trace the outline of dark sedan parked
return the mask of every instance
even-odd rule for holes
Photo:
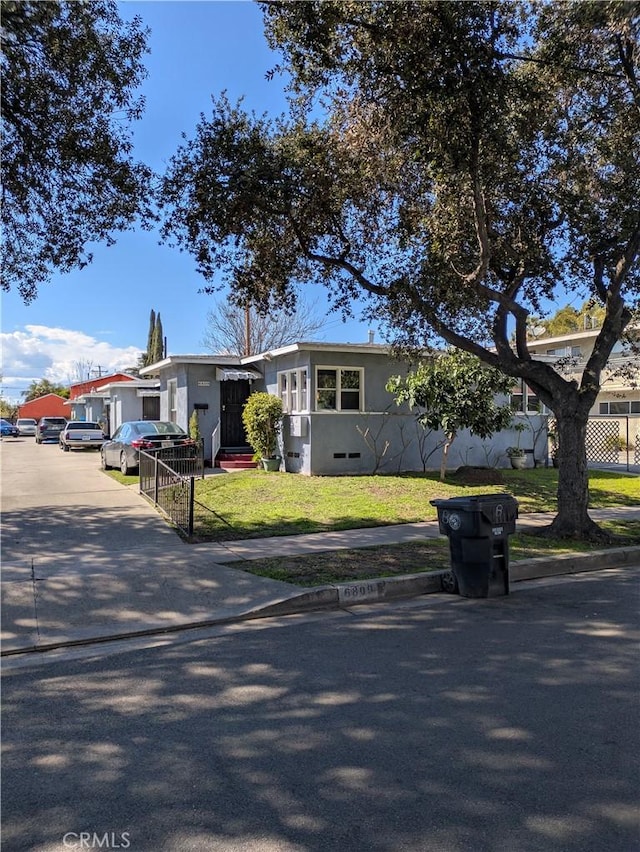
[[[45,416],[40,419],[36,427],[35,440],[36,444],[40,444],[46,441],[52,440],[59,441],[59,435],[67,424],[67,420],[63,417]]]
[[[106,441],[101,448],[101,465],[103,469],[118,468],[125,475],[139,466],[138,450],[150,451],[161,448],[190,445],[195,444],[187,433],[173,422],[163,421],[129,421],[121,424],[110,440]]]

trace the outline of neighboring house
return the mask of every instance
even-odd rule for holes
[[[38,421],[41,417],[48,416],[53,416],[69,418],[69,410],[67,404],[68,400],[54,393],[50,393],[22,404],[18,408],[17,418],[32,418]]]
[[[587,459],[592,462],[640,464],[640,357],[633,355],[628,346],[619,341],[614,347],[607,367],[603,372],[601,390],[591,410],[587,432]],[[550,361],[567,378],[574,378],[579,381],[599,333],[599,329],[589,328],[582,331],[554,337],[539,337],[528,342],[530,353],[538,359]],[[522,380],[514,389],[511,401],[520,413],[530,415],[537,412],[550,414]],[[640,328],[637,336],[640,343]]]
[[[81,396],[95,392],[98,387],[108,383],[125,382],[129,382],[137,379],[137,376],[124,372],[111,373],[92,378],[81,382],[77,382],[70,385],[70,399],[73,400]]]
[[[106,431],[111,435],[123,421],[140,419],[155,420],[159,419],[159,384],[156,380],[140,379],[128,373],[116,373],[98,377],[87,381],[71,385],[67,416],[71,419],[93,421],[103,423]]]
[[[141,376],[157,376],[159,382],[160,404],[160,419],[174,422],[188,430],[189,420],[194,409],[199,412],[200,430],[203,437],[205,458],[214,460],[219,448],[237,451],[248,450],[242,419],[242,409],[252,389],[265,390],[263,375],[259,370],[242,364],[242,359],[236,356],[224,355],[170,355],[161,361],[142,369]]]
[[[224,355],[170,356],[141,370],[141,375],[158,377],[160,384],[160,416],[186,428],[193,410],[198,410],[206,458],[214,460],[219,450],[226,452],[248,450],[242,422],[242,408],[252,390],[264,390],[282,398],[285,415],[279,448],[285,470],[313,475],[360,474],[376,472],[420,471],[440,466],[442,435],[426,434],[406,406],[398,407],[385,386],[390,376],[408,373],[409,364],[393,359],[387,346],[372,344],[298,343],[246,358]],[[513,432],[503,432],[488,444],[465,434],[458,436],[451,455],[451,465],[506,463],[500,454],[516,440]]]
[[[147,380],[132,378],[127,381],[110,382],[96,387],[73,401],[76,406],[82,406],[84,413],[81,419],[103,423],[107,434],[113,434],[122,422],[134,420],[160,420],[160,396],[158,380]]]
[[[608,366],[604,373],[601,391],[590,413],[592,415],[640,415],[640,360],[634,359],[627,346],[619,341],[614,347]],[[556,364],[558,369],[568,378],[573,377],[579,379],[595,344],[600,329],[586,329],[582,331],[555,337],[539,338],[528,341],[529,350],[534,357]],[[541,407],[535,394],[521,381],[514,389],[512,400],[519,410],[525,412],[538,412]],[[622,374],[619,369],[626,368]]]

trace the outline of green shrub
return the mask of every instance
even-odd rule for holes
[[[614,451],[623,452],[627,450],[627,445],[625,439],[619,436],[613,435],[607,435],[604,440],[604,449],[607,451]]]
[[[199,418],[198,411],[194,409],[189,421],[189,434],[192,439],[197,442],[201,441],[202,437],[199,424]]]
[[[277,437],[281,427],[283,414],[282,403],[279,398],[264,392],[255,392],[248,398],[243,410],[243,422],[249,443],[260,458],[273,458],[276,452],[277,444]]]

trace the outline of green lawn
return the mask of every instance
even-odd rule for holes
[[[218,541],[370,527],[436,519],[437,515],[429,500],[456,496],[503,492],[511,494],[519,501],[520,513],[556,511],[557,470],[543,469],[488,471],[482,474],[452,475],[442,484],[436,473],[410,474],[396,476],[314,477],[254,470],[215,475],[196,482],[196,539]],[[590,476],[590,504],[592,508],[640,504],[640,477],[594,470]],[[486,478],[499,481],[488,485]]]
[[[267,577],[304,587],[310,587],[340,582],[358,581],[367,579],[450,569],[450,562],[448,540],[440,538],[377,547],[323,552],[294,557],[283,556],[240,563],[231,563],[234,567],[259,576]],[[510,559],[512,563],[519,560],[545,556],[584,552],[603,547],[585,542],[566,542],[517,533],[510,538]],[[619,521],[615,522],[604,522],[601,526],[611,533],[625,538],[629,543],[640,544],[640,521]]]
[[[195,541],[219,541],[368,527],[436,519],[437,513],[429,501],[436,498],[503,492],[511,494],[519,501],[520,514],[556,511],[557,470],[547,469],[471,471],[449,476],[443,484],[435,473],[395,476],[313,477],[253,470],[212,476],[196,481]],[[325,552],[296,557],[285,557],[233,563],[233,567],[301,586],[310,586],[450,568],[448,541],[442,538],[379,547]],[[592,508],[640,505],[640,477],[594,470],[590,475],[590,504]],[[581,542],[556,541],[531,535],[516,534],[510,538],[511,560],[586,551],[599,546]],[[640,544],[640,521],[603,522],[602,527],[632,544]],[[137,483],[137,477],[108,472],[125,485]]]

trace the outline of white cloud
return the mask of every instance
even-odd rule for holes
[[[38,325],[27,325],[21,330],[0,334],[2,349],[2,388],[4,398],[13,402],[22,402],[22,393],[32,381],[44,378],[54,383],[66,385],[79,380],[78,365],[89,366],[105,374],[131,367],[137,363],[141,350],[136,347],[116,347],[76,330]]]

